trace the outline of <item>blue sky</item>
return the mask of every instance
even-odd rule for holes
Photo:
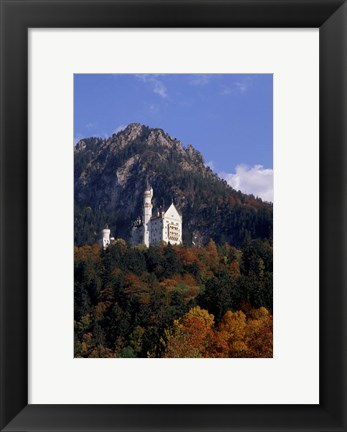
[[[138,122],[154,128],[162,128],[170,135],[180,140],[184,146],[191,144],[202,153],[207,164],[234,187],[246,193],[252,193],[268,201],[272,201],[273,153],[273,80],[271,74],[216,74],[210,75],[170,74],[76,74],[74,78],[74,141],[91,136],[107,137],[123,128],[129,123]]]

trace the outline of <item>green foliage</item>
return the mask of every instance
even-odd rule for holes
[[[240,306],[234,294],[235,292],[238,280],[230,275],[227,271],[221,270],[212,278],[207,281],[205,288],[198,299],[202,307],[206,309],[215,316],[218,323],[227,310],[237,310]]]
[[[97,246],[85,246],[75,249],[74,291],[75,297],[75,357],[164,357],[165,341],[174,322],[187,314],[189,310],[199,306],[212,315],[217,326],[228,311],[248,310],[253,307],[258,308],[262,306],[271,312],[272,308],[272,245],[267,241],[247,241],[240,250],[225,243],[219,247],[212,241],[204,248],[189,248],[181,246],[130,247],[123,240],[119,240],[104,251]]]

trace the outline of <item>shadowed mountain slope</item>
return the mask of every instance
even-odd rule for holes
[[[87,138],[79,141],[74,150],[74,162],[75,176],[74,180],[75,202],[75,245],[96,243],[100,230],[107,222],[113,235],[129,240],[132,225],[136,218],[142,215],[143,195],[148,180],[154,191],[153,210],[168,207],[174,199],[175,205],[183,217],[183,242],[188,245],[194,244],[198,246],[207,243],[210,238],[219,243],[227,242],[235,246],[240,246],[246,238],[255,238],[268,239],[272,238],[272,205],[252,196],[237,192],[215,174],[205,164],[202,155],[191,144],[184,148],[179,140],[171,137],[161,129],[152,129],[135,122],[122,131],[104,140],[100,138]],[[229,155],[231,162],[234,155]]]

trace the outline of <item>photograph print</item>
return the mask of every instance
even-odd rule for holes
[[[74,358],[273,358],[273,74],[74,74]]]

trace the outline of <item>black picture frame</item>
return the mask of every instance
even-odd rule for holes
[[[347,8],[345,0],[203,0],[171,1],[63,0],[0,0],[1,10],[1,247],[1,311],[0,426],[3,431],[179,431],[199,430],[204,431],[346,431],[346,181],[346,130],[347,116],[346,101],[347,73]],[[235,27],[244,28],[315,27],[320,28],[320,276],[320,405],[81,405],[28,405],[28,336],[27,331],[28,307],[28,193],[27,186],[28,164],[28,28],[53,28],[146,27]]]

